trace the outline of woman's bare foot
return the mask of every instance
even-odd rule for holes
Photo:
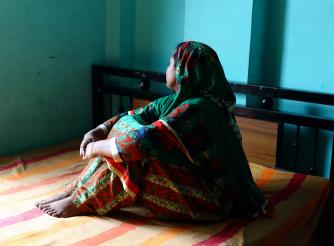
[[[88,208],[84,210],[77,208],[72,202],[72,198],[73,197],[69,196],[60,200],[49,203],[42,205],[38,207],[46,214],[56,217],[63,218],[86,214],[93,213],[93,211],[88,209]]]
[[[43,200],[39,201],[34,205],[39,208],[41,207],[39,206],[46,204],[56,201],[63,199],[70,196],[72,194],[69,192],[65,192],[61,193],[51,197],[48,199]]]

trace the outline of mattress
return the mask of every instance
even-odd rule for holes
[[[151,215],[149,211],[141,207],[128,207],[107,216],[81,216],[69,218],[56,218],[44,214],[34,205],[36,201],[46,198],[61,191],[65,185],[71,182],[80,172],[87,163],[79,157],[79,141],[69,143],[49,148],[40,149],[13,156],[0,158],[0,245],[283,245],[306,245],[312,238],[331,188],[331,183],[327,180],[319,177],[287,172],[265,167],[251,163],[251,170],[257,184],[270,199],[274,206],[274,214],[273,218],[249,219],[240,217],[217,223],[194,224],[180,223],[156,220]]]

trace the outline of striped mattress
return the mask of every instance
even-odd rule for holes
[[[270,199],[275,208],[274,218],[264,218],[253,220],[242,218],[235,218],[224,222],[204,224],[189,224],[155,220],[146,209],[138,207],[129,207],[108,216],[83,216],[68,218],[57,218],[45,215],[33,205],[37,201],[46,198],[61,191],[63,187],[74,179],[80,172],[87,162],[81,160],[78,149],[79,142],[75,141],[61,146],[36,150],[15,156],[0,158],[0,245],[290,245],[304,245],[310,241],[317,225],[331,187],[330,182],[325,179],[318,177],[286,172],[251,164],[252,173],[258,185]]]

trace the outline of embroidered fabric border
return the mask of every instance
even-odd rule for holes
[[[116,162],[123,162],[122,158],[120,157],[116,142],[116,138],[114,137],[110,139],[110,144],[113,160]]]
[[[160,122],[171,131],[178,141],[181,146],[182,150],[186,155],[189,160],[194,164],[196,164],[192,158],[189,152],[178,135],[172,128],[168,123],[161,119],[157,121],[159,121]]]

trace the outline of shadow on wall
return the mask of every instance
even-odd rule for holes
[[[250,50],[249,66],[248,79],[248,83],[255,84],[259,84],[278,87],[280,85],[280,81],[282,58],[284,47],[284,30],[286,6],[286,0],[275,1],[259,0],[253,0],[253,6],[251,39]],[[247,106],[261,106],[261,98],[254,96],[247,96]]]

